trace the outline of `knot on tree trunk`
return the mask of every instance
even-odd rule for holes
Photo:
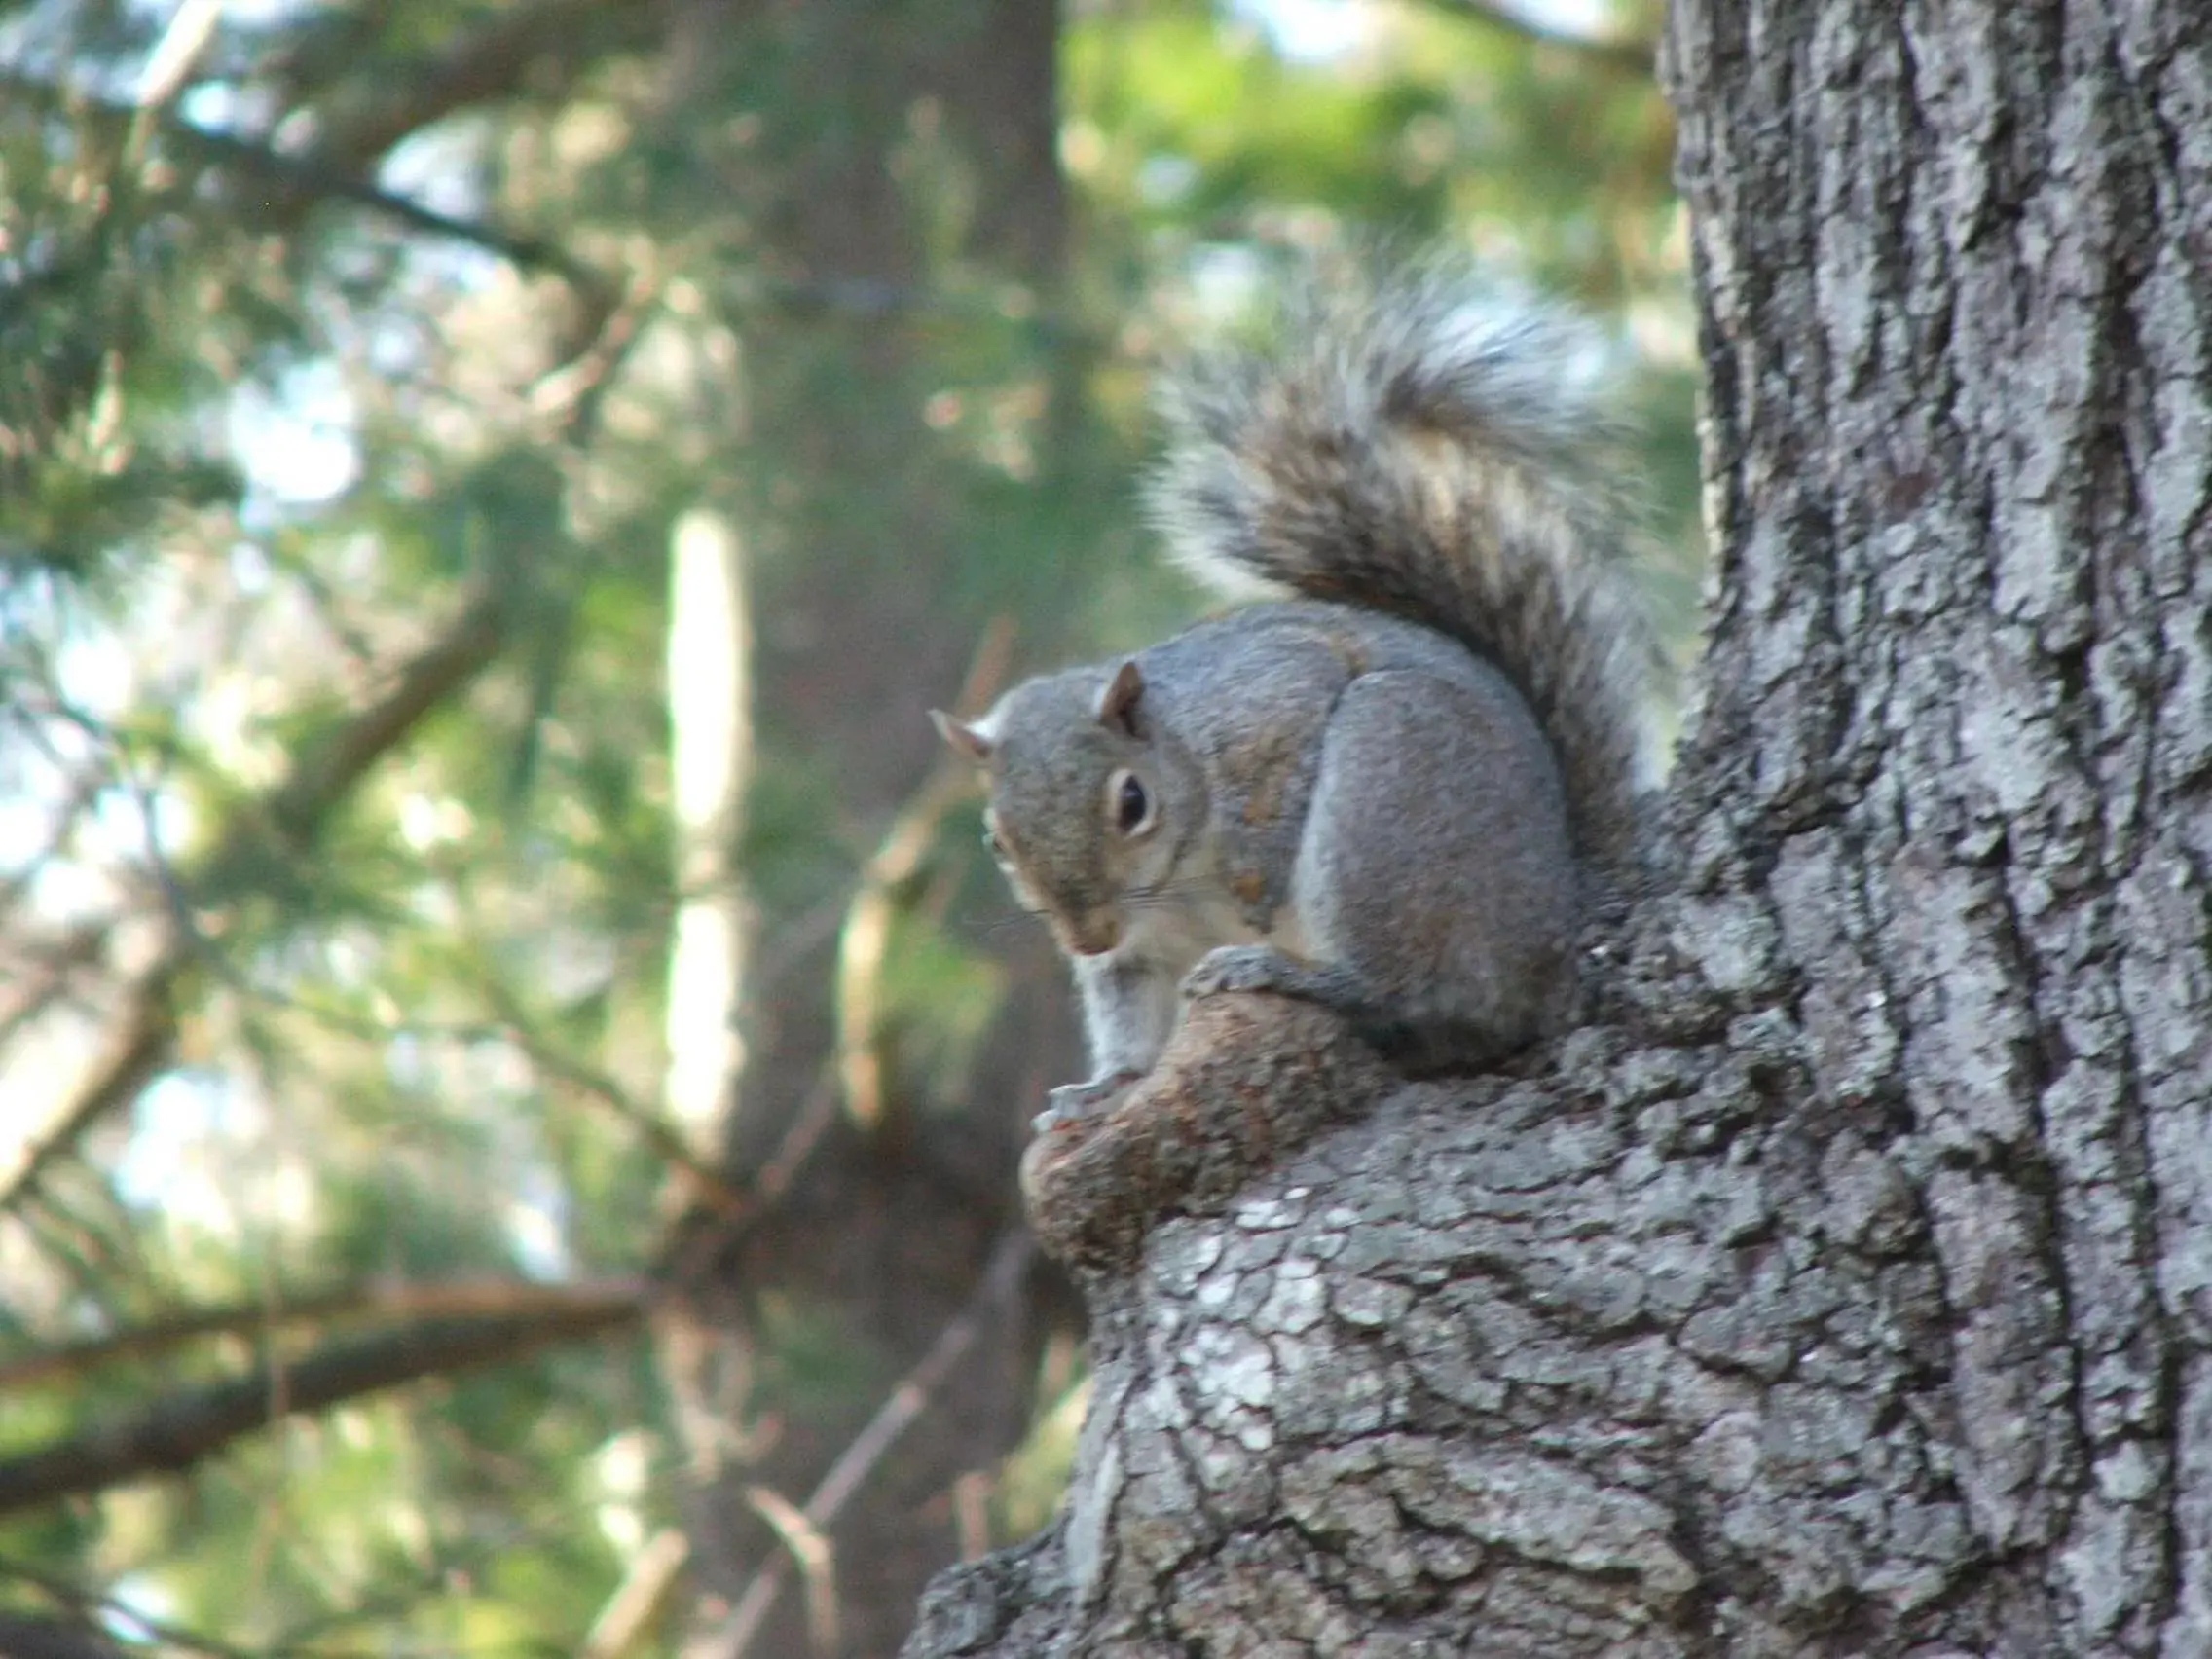
[[[1100,1112],[1043,1130],[1022,1157],[1021,1179],[1030,1221],[1046,1249],[1083,1274],[1128,1271],[1152,1228],[1169,1214],[1216,1215],[1259,1174],[1331,1125],[1364,1119],[1394,1084],[1388,1070],[1338,1016],[1316,1006],[1269,995],[1215,995],[1197,1000],[1156,1067]]]

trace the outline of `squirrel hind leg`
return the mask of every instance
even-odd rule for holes
[[[1465,674],[1411,670],[1369,673],[1347,688],[1331,717],[1292,886],[1292,902],[1324,993],[1313,998],[1340,1007],[1403,1068],[1421,1071],[1475,1070],[1555,1028],[1572,998],[1578,886],[1558,769],[1524,702],[1502,678],[1470,659]]]
[[[1429,1010],[1387,998],[1351,969],[1340,964],[1304,962],[1265,943],[1217,947],[1200,960],[1182,982],[1185,1000],[1225,993],[1267,993],[1317,1003],[1345,1016],[1358,1035],[1407,1074],[1413,1076],[1479,1070],[1520,1046],[1520,1041],[1492,1023],[1456,1016],[1451,1009]]]

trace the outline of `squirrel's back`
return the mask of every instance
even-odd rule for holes
[[[1161,400],[1171,437],[1150,494],[1155,516],[1179,562],[1226,590],[1276,589],[1400,614],[1456,639],[1503,672],[1527,699],[1562,768],[1577,854],[1602,865],[1620,861],[1632,846],[1643,754],[1643,700],[1658,658],[1624,567],[1620,472],[1607,467],[1618,436],[1589,397],[1573,389],[1574,334],[1540,316],[1502,317],[1481,308],[1461,276],[1434,265],[1371,280],[1312,281],[1278,316],[1272,346],[1206,352],[1164,381]]]

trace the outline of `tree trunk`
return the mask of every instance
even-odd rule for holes
[[[1710,391],[1706,461],[1719,577],[1700,712],[1672,784],[1654,885],[1596,963],[1590,1022],[1514,1078],[1390,1088],[1308,1011],[1226,998],[1167,1056],[1184,1110],[1305,1115],[1315,1135],[1232,1196],[1217,1170],[1147,1162],[1146,1215],[1179,1213],[1128,1238],[1064,1225],[1065,1188],[1036,1194],[1046,1235],[1089,1258],[1097,1385],[1064,1516],[1038,1540],[938,1581],[908,1654],[2212,1654],[2212,76],[2201,6],[1677,0],[1667,41],[1694,229]]]
[[[924,417],[930,330],[946,326],[946,200],[989,203],[955,223],[965,268],[1048,307],[1061,271],[1064,214],[1055,150],[1055,11],[1019,0],[852,0],[802,6],[686,0],[669,53],[678,112],[669,136],[716,168],[758,278],[792,296],[746,338],[748,599],[756,621],[756,686],[763,754],[803,756],[820,771],[822,833],[892,821],[939,758],[925,711],[956,695],[978,627],[943,602],[968,555],[969,504]],[[1025,1099],[1040,1099],[1054,1072],[1023,1040],[1061,994],[1042,931],[1010,946],[1033,954],[1008,1031],[984,1058],[975,1111],[930,1111],[914,1079],[894,1079],[870,1101],[840,1097],[830,1083],[832,939],[798,946],[812,906],[756,890],[762,955],[787,954],[781,973],[750,975],[744,1083],[724,1090],[720,1140],[745,1180],[770,1181],[797,1144],[810,1149],[759,1217],[728,1229],[709,1215],[674,1256],[686,1312],[662,1351],[699,1488],[685,1517],[697,1601],[682,1650],[691,1659],[892,1653],[927,1576],[973,1543],[952,1491],[964,1477],[987,1477],[1026,1426],[1045,1326],[1024,1279],[974,1316],[1018,1221],[1013,1176]],[[950,1331],[968,1333],[955,1383],[929,1390],[926,1409],[836,1505],[826,1496]]]

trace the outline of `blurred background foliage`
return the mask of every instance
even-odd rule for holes
[[[1196,601],[1154,567],[1133,508],[1151,366],[1188,331],[1230,314],[1284,255],[1377,233],[1473,248],[1506,290],[1556,295],[1595,316],[1647,438],[1651,594],[1686,652],[1696,585],[1693,353],[1669,116],[1649,72],[1657,0],[1496,6],[1472,0],[181,0],[0,3],[0,1652],[888,1654],[928,1570],[1043,1521],[1082,1408],[1078,1312],[1021,1243],[1012,1172],[1027,1115],[1076,1061],[1055,962],[982,869],[961,780],[940,763],[923,713],[1035,667],[1159,635]],[[686,546],[733,584],[728,614],[672,596]],[[684,742],[724,755],[701,812],[684,806]],[[711,655],[671,656],[687,616]]]

